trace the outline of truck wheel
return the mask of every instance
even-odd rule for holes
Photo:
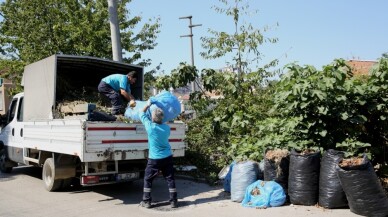
[[[10,173],[12,171],[12,167],[9,167],[7,164],[8,159],[7,161],[6,151],[3,149],[1,150],[0,151],[0,171],[3,173]]]
[[[59,189],[62,185],[62,179],[55,179],[55,166],[53,158],[47,158],[43,166],[42,174],[42,178],[44,182],[45,189],[51,192]]]

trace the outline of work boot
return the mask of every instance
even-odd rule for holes
[[[141,206],[148,209],[151,208],[151,202],[149,201],[141,201],[140,203],[140,207]]]
[[[178,203],[175,199],[175,201],[171,201],[170,204],[171,208],[177,208],[178,207]]]

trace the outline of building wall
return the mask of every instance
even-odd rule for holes
[[[374,65],[378,63],[375,61],[357,60],[349,60],[348,62],[347,60],[347,65],[351,67],[354,74],[355,75],[368,75],[369,73],[369,72]]]

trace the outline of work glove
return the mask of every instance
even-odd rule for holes
[[[136,106],[136,104],[135,100],[131,100],[129,103],[129,106],[132,108]]]

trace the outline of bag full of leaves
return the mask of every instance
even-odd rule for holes
[[[337,175],[336,167],[340,161],[344,158],[344,152],[338,151],[332,149],[328,149],[323,155],[321,162],[319,184],[319,205],[325,208],[330,208],[330,209],[334,208],[347,207],[348,203],[346,197],[345,192],[344,192],[339,179]]]
[[[315,205],[318,201],[319,184],[320,162],[320,151],[315,151],[310,149],[302,152],[298,152],[294,150],[291,151],[290,160],[289,173],[288,188],[288,192],[290,199],[290,203],[297,205]]]
[[[247,207],[261,208],[274,207],[282,206],[286,200],[286,196],[283,188],[277,183],[273,181],[266,181],[258,180],[247,187],[244,198],[242,202],[242,206]]]
[[[361,158],[354,157],[349,159],[343,159],[336,167],[337,173],[343,189],[346,195],[351,212],[359,215],[368,216],[388,216],[388,199],[371,163],[368,159],[366,155]]]
[[[288,185],[289,167],[289,151],[287,150],[276,149],[274,150],[267,150],[265,154],[264,161],[264,181],[274,181],[278,183],[282,186],[286,193],[287,194]]]
[[[151,118],[152,111],[157,108],[159,108],[163,110],[164,117],[163,118],[162,122],[164,123],[170,121],[171,121],[181,114],[181,106],[179,101],[176,96],[175,96],[171,93],[167,91],[162,91],[162,92],[154,96],[149,99],[152,103],[150,107],[145,113],[147,116]],[[135,100],[136,104],[135,107],[127,107],[124,116],[132,120],[136,121],[140,121],[140,113],[144,107],[148,102],[147,101],[143,101]]]
[[[244,161],[240,162],[236,162],[236,163],[233,167],[233,169],[231,175],[231,200],[235,202],[240,202],[243,200],[246,188],[257,180],[258,172],[259,172],[258,163],[253,161]]]
[[[228,167],[229,169],[226,175],[225,176],[223,184],[224,190],[226,192],[231,192],[231,179],[233,168],[233,167],[235,164],[234,160]]]

